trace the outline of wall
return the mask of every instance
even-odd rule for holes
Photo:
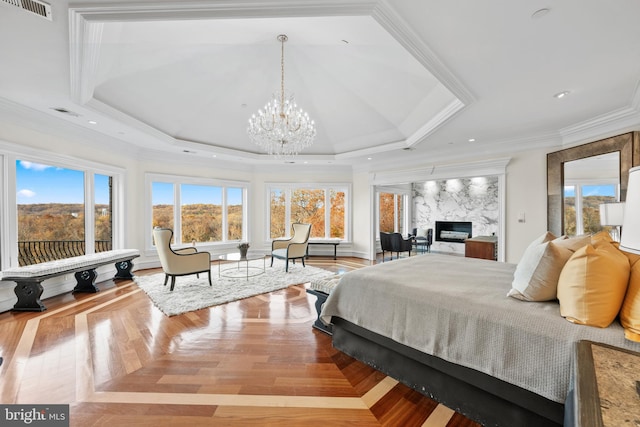
[[[493,176],[484,177],[440,180],[412,183],[412,211],[414,227],[421,228],[431,228],[435,231],[435,221],[472,221],[472,235],[476,236],[498,234],[499,211],[498,178]],[[432,251],[437,252],[464,254],[464,243],[446,242],[437,241],[434,233],[434,239]]]
[[[547,230],[546,191],[546,153],[556,151],[551,149],[540,149],[531,151],[517,153],[513,155],[507,168],[506,179],[506,236],[505,261],[511,263],[518,263],[529,243]],[[524,215],[524,223],[518,220],[518,215]]]

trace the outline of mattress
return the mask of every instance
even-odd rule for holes
[[[321,320],[327,324],[335,316],[417,350],[487,374],[540,395],[555,402],[564,403],[569,386],[573,349],[576,342],[585,339],[640,351],[640,344],[625,340],[623,329],[617,320],[607,328],[598,328],[570,323],[560,316],[558,302],[526,302],[507,297],[516,265],[479,259],[437,254],[427,254],[372,266],[344,274],[339,283],[330,294],[321,312]]]

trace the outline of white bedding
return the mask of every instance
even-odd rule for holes
[[[556,402],[564,403],[569,385],[573,349],[576,342],[585,339],[640,351],[640,344],[625,340],[623,330],[618,321],[604,329],[573,324],[561,317],[558,302],[524,302],[506,296],[511,286],[515,264],[446,255],[428,254],[375,265],[345,274],[324,305],[320,318],[327,324],[333,315],[408,346],[451,362],[477,370],[536,393]]]

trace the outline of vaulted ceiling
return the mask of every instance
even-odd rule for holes
[[[319,164],[359,165],[398,162],[406,164],[470,159],[535,148],[568,145],[640,127],[640,25],[640,3],[634,0],[622,0],[606,5],[596,0],[554,2],[381,0],[329,1],[141,1],[131,2],[92,0],[80,2],[53,1],[51,21],[0,1],[0,112],[32,116],[35,123],[44,116],[114,138],[143,151],[183,153],[253,164],[278,164],[247,139],[247,120],[280,89],[280,46],[276,35],[287,34],[290,40],[285,44],[285,87],[317,123],[317,141],[295,160]],[[568,92],[562,99],[553,95]]]

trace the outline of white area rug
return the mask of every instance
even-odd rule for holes
[[[247,280],[245,275],[235,278],[218,277],[218,264],[212,265],[212,286],[209,285],[206,273],[201,273],[199,279],[195,275],[176,277],[176,282],[174,290],[170,291],[171,277],[167,285],[163,286],[165,275],[161,273],[145,276],[135,276],[134,280],[141,289],[145,291],[156,306],[167,316],[172,316],[257,295],[282,289],[292,285],[304,283],[330,276],[336,273],[310,266],[303,267],[299,260],[295,265],[289,262],[289,272],[285,273],[284,261],[275,259],[273,267],[270,267],[270,260],[266,260],[266,273],[251,277]],[[262,260],[250,261],[250,275],[262,270]],[[221,266],[224,274],[226,269],[233,268],[235,264],[229,263]],[[228,269],[227,274],[242,275],[245,270],[239,273]]]

